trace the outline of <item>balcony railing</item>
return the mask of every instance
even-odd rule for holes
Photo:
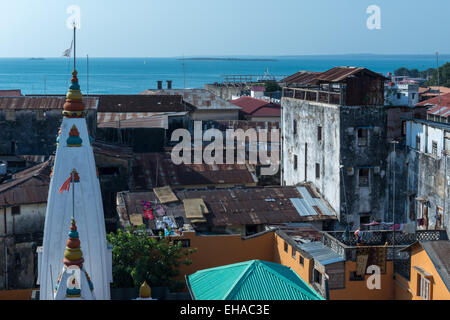
[[[439,240],[448,240],[447,234],[445,230],[418,230],[413,234],[406,234],[400,231],[395,231],[395,238],[392,231],[362,231],[369,236],[367,236],[362,243],[363,246],[384,246],[387,242],[387,259],[392,261],[394,252],[393,248],[395,243],[395,248],[408,246],[416,241]],[[345,259],[355,261],[358,247],[356,245],[356,240],[353,232],[350,232],[348,239],[344,239],[344,231],[331,231],[322,233],[322,240],[323,244],[345,258]],[[408,259],[409,255],[407,252],[401,252],[396,249],[395,252],[395,259],[399,259],[401,260]]]
[[[342,92],[330,91],[326,91],[318,89],[314,89],[308,88],[310,89],[300,88],[283,88],[283,92],[282,97],[292,98],[302,100],[318,102],[331,104],[342,105],[344,101],[344,96]]]

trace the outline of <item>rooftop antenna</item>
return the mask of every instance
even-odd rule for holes
[[[76,23],[77,22],[73,21],[73,36],[74,52],[74,65],[73,70],[76,70]]]
[[[439,65],[439,54],[440,53],[436,52],[437,69],[437,73],[438,89],[438,104],[439,108],[441,106],[440,91],[440,82]]]
[[[87,53],[86,57],[87,71],[86,81],[87,89],[87,98],[89,95],[89,58]]]
[[[185,67],[185,63],[184,52],[183,55],[183,59],[182,57],[183,62],[182,64],[183,68],[184,82],[184,91],[186,88],[186,76]]]

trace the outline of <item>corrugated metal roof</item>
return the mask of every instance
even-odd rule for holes
[[[365,73],[371,76],[388,80],[387,78],[380,74],[374,72],[365,68],[359,67],[336,67],[322,73],[315,78],[319,81],[330,82],[339,82],[351,76],[355,75],[359,73]]]
[[[249,115],[254,115],[257,111],[259,116],[272,116],[276,115],[281,116],[281,105],[269,102],[264,100],[251,97],[247,96],[243,96],[234,100],[230,100],[231,103],[238,106],[242,108],[242,112]]]
[[[430,258],[435,268],[449,291],[450,291],[450,240],[441,240],[439,241],[421,241],[420,243]]]
[[[336,214],[330,210],[330,207],[325,204],[323,199],[312,196],[311,192],[307,188],[303,186],[299,186],[297,189],[303,198],[292,198],[290,199],[296,208],[300,215],[304,216],[309,215],[320,215],[318,214],[327,215],[331,216]],[[318,212],[317,207],[319,210]]]
[[[193,109],[184,103],[181,95],[140,95],[99,95],[98,112],[121,112],[125,113],[166,112],[175,112],[192,111]]]
[[[19,89],[13,89],[11,90],[0,90],[0,97],[11,96],[22,96],[21,90]]]
[[[0,110],[62,110],[63,106],[66,101],[66,96],[23,96],[21,97],[0,97]],[[97,108],[98,98],[94,97],[83,97],[83,102],[88,110]]]
[[[320,72],[304,71],[300,71],[296,73],[285,78],[281,80],[280,79],[280,83],[292,84],[303,85],[312,84],[317,77],[322,73]]]
[[[13,175],[12,180],[0,184],[0,206],[9,206],[34,203],[43,203],[47,202],[48,191],[50,182],[50,176],[53,159],[47,161]]]
[[[147,90],[141,93],[141,95],[146,96],[174,95],[180,95],[184,98],[182,99],[198,109],[202,109],[207,110],[213,109],[240,110],[241,108],[215,95],[209,91],[205,89],[162,89],[160,90]]]
[[[272,224],[294,222],[323,221],[337,218],[333,215],[308,215],[302,216],[289,199],[302,197],[295,187],[259,187],[237,188],[186,190],[173,190],[179,200],[188,199],[197,199],[201,198],[207,206],[209,213],[206,217],[208,224],[214,226],[238,226],[256,224]],[[126,193],[125,203],[129,214],[143,211],[140,201],[144,200],[157,199],[152,192]],[[173,216],[186,216],[182,202],[178,202],[171,205],[170,209]]]
[[[194,300],[325,300],[319,295],[312,288],[291,269],[282,265],[270,262],[258,260],[253,260],[245,262],[222,266],[220,267],[202,270],[186,277],[188,287]]]
[[[307,252],[316,260],[321,264],[325,266],[326,265],[334,263],[339,262],[345,261],[345,259],[328,247],[324,246],[322,242],[312,242],[299,245],[300,249]]]

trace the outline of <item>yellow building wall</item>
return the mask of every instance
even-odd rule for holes
[[[300,263],[300,259],[301,253],[297,251],[295,258],[295,260],[292,256],[292,246],[288,244],[288,252],[284,252],[284,246],[285,240],[276,234],[274,234],[274,249],[273,262],[278,263],[291,268],[295,272],[306,282],[310,285],[310,282],[313,264],[313,260],[308,259],[304,256],[304,264],[303,267]]]
[[[400,275],[396,274],[395,293],[395,299],[402,300],[423,300],[418,294],[418,278],[419,272],[412,267],[416,266],[421,268],[432,275],[430,286],[430,300],[450,300],[450,293],[445,285],[431,260],[425,250],[418,244],[411,248],[411,270],[410,281],[404,278]]]
[[[350,272],[357,270],[355,261],[345,261],[345,289],[330,290],[329,295],[330,300],[390,300],[394,299],[393,280],[393,265],[392,261],[386,261],[386,273],[380,275],[381,289],[376,289],[370,290],[367,286],[367,280],[371,275],[365,275],[365,281],[350,281]]]
[[[190,239],[190,248],[196,248],[197,252],[193,253],[189,258],[192,260],[192,264],[188,266],[184,265],[180,266],[180,277],[184,278],[184,276],[192,274],[199,270],[252,260],[261,260],[273,262],[273,243],[274,233],[271,232],[243,240],[241,235],[216,235],[198,236],[193,232],[184,232],[182,239]]]

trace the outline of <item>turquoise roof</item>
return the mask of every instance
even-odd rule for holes
[[[270,262],[258,260],[252,260],[245,262],[239,263],[208,269],[201,270],[193,274],[186,277],[188,287],[194,300],[325,300],[317,293],[302,279],[291,269],[285,266]]]

